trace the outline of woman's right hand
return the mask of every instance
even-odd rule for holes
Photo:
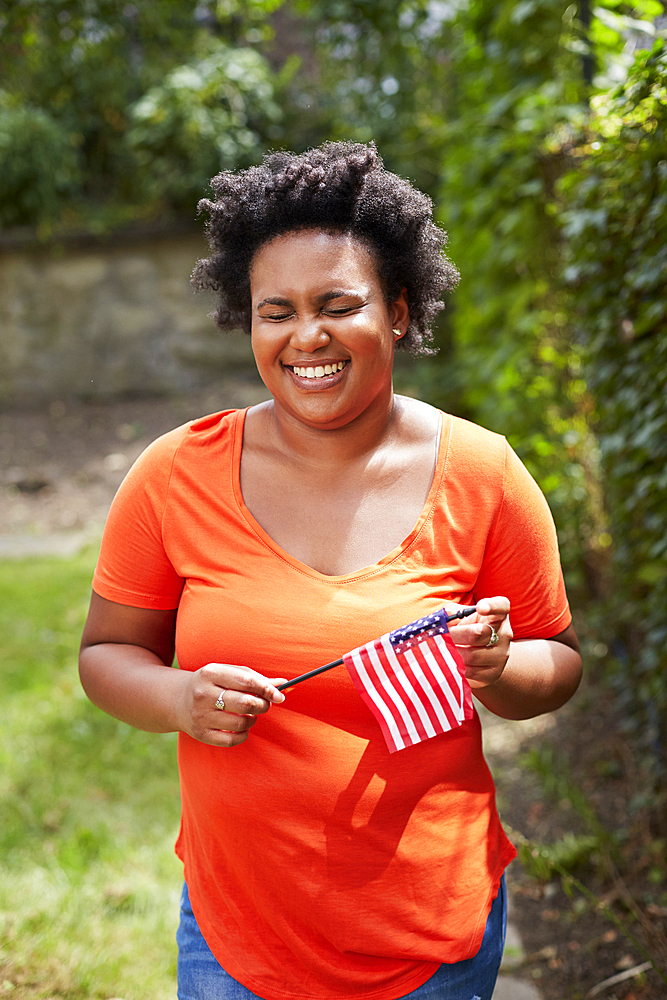
[[[183,731],[199,741],[216,746],[232,747],[245,741],[259,714],[265,713],[271,705],[283,703],[285,696],[276,688],[285,678],[270,679],[244,666],[210,663],[193,672],[172,668],[177,610],[142,609],[118,604],[93,593],[80,653],[80,673],[83,687],[93,703],[116,718],[145,731],[158,732]],[[221,694],[225,710],[214,707]]]
[[[201,742],[220,747],[234,747],[246,741],[258,715],[266,713],[273,704],[281,704],[286,696],[275,686],[285,682],[285,678],[268,678],[244,666],[212,662],[189,674],[188,681],[184,685],[179,714],[179,729]],[[224,709],[215,705],[219,699],[224,703]]]

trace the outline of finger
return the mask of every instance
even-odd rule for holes
[[[501,667],[496,669],[480,670],[481,669],[473,670],[468,669],[466,672],[466,678],[470,687],[473,691],[488,687],[497,681],[503,673]]]
[[[467,670],[478,670],[483,671],[490,670],[494,670],[500,665],[505,665],[507,658],[507,650],[494,645],[493,647],[468,647],[462,655]]]
[[[497,597],[481,599],[477,604],[477,614],[486,618],[490,617],[500,620],[506,617],[510,611],[510,600],[503,596],[495,596]]]
[[[225,732],[233,734],[237,734],[248,732],[257,722],[257,715],[240,715],[226,712],[222,713],[218,711],[210,727],[210,732]]]
[[[221,712],[238,715],[257,715],[267,713],[272,703],[267,700],[248,693],[231,689],[225,689],[215,688],[212,697],[218,699],[212,703],[212,707],[218,714]],[[224,708],[218,703],[222,700]],[[219,696],[215,695],[217,691],[221,692]]]
[[[450,630],[450,634],[456,646],[486,647],[493,636],[493,625],[489,622],[480,622],[473,624],[464,626],[460,626],[455,629]],[[500,634],[500,630],[497,626],[495,629],[496,634]]]
[[[211,662],[201,668],[201,674],[213,684],[222,689],[244,692],[265,700],[270,703],[280,704],[286,698],[270,680],[257,672],[243,666]]]
[[[196,737],[201,742],[210,745],[222,748],[231,748],[239,745],[245,742],[250,735],[248,730],[240,732],[234,732],[214,729],[208,730]]]

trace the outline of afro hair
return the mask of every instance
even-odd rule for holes
[[[192,279],[194,288],[214,290],[220,297],[215,319],[220,328],[251,330],[250,272],[255,254],[266,243],[287,232],[309,229],[346,234],[360,240],[372,251],[388,305],[396,300],[405,287],[411,320],[405,336],[398,344],[416,354],[433,353],[428,346],[432,339],[431,325],[436,314],[444,307],[440,294],[455,287],[459,272],[445,255],[446,233],[434,223],[432,201],[408,182],[385,169],[374,143],[329,142],[300,154],[281,151],[268,154],[261,164],[238,172],[224,171],[212,179],[213,200],[203,199],[197,208],[210,214],[205,230],[214,255],[197,263]]]

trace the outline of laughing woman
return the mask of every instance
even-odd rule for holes
[[[559,708],[577,688],[581,665],[561,576],[554,526],[541,492],[502,437],[392,391],[392,364],[396,347],[424,352],[442,292],[454,286],[458,274],[443,254],[444,234],[433,222],[430,200],[384,168],[373,146],[335,142],[299,155],[272,153],[261,166],[214,178],[208,232],[213,254],[196,268],[195,283],[219,292],[218,325],[249,330],[258,369],[272,399],[243,411],[222,411],[173,430],[150,446],[129,473],[114,502],[105,531],[81,653],[81,681],[94,704],[144,731],[178,731],[183,818],[176,849],[186,868],[178,934],[180,1000],[259,997],[268,1000],[394,1000],[401,997],[490,1000],[502,954],[505,914],[504,869],[515,853],[500,826],[477,715],[458,728],[392,755],[346,671],[334,670],[283,694],[276,685],[446,604],[477,604],[477,614],[451,629],[475,697],[494,714],[515,720]]]

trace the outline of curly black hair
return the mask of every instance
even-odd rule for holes
[[[374,143],[329,142],[300,154],[282,151],[268,154],[261,164],[238,172],[224,171],[211,180],[215,200],[203,199],[197,209],[211,214],[205,229],[214,255],[198,262],[191,279],[194,288],[218,291],[220,298],[214,319],[221,328],[251,330],[250,272],[255,253],[271,239],[291,231],[311,229],[352,235],[368,246],[376,259],[379,275],[388,304],[394,302],[405,287],[411,320],[406,334],[398,344],[416,354],[434,353],[428,346],[432,339],[431,325],[434,317],[444,306],[439,296],[454,287],[460,275],[444,253],[446,233],[433,222],[431,199],[402,178],[386,170]]]

